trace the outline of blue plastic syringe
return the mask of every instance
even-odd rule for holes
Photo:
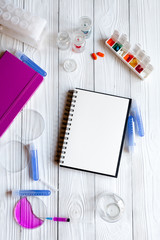
[[[33,196],[49,196],[51,195],[51,191],[49,190],[13,190],[12,192],[12,196],[14,197],[18,197]]]
[[[22,52],[18,50],[17,52],[16,50],[15,56],[20,59],[20,60],[26,64],[34,70],[44,77],[48,74],[47,73],[35,63]]]

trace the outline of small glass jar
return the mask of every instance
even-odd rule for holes
[[[60,32],[58,33],[57,44],[59,49],[63,50],[67,50],[70,46],[71,40],[69,34],[66,32]]]
[[[90,18],[86,16],[84,16],[80,18],[80,30],[85,36],[85,38],[89,38],[91,34],[92,28],[92,22]]]
[[[97,206],[97,210],[101,218],[106,221],[111,223],[114,222],[118,221],[122,216],[124,212],[124,203],[122,199],[120,197],[113,193],[103,193],[98,197]]]
[[[80,53],[84,51],[85,49],[86,42],[85,37],[86,36],[82,33],[80,32],[76,32],[73,34],[72,49],[73,51],[77,53]]]

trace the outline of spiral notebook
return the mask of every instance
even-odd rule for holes
[[[120,163],[124,139],[127,120],[131,103],[131,99],[128,98],[111,95],[80,89],[75,89],[71,97],[71,102],[70,106],[67,104],[65,115],[68,114],[68,118],[64,117],[63,125],[66,126],[60,159],[60,166],[63,167],[86,171],[114,177],[117,177]]]

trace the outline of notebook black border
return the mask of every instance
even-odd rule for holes
[[[60,164],[60,167],[71,169],[78,170],[80,171],[92,173],[101,175],[106,176],[117,178],[118,176],[119,169],[120,165],[121,158],[124,142],[125,136],[127,125],[127,121],[129,114],[130,109],[132,101],[132,99],[127,97],[123,97],[118,95],[110,94],[105,93],[101,92],[94,91],[80,88],[76,88],[73,90],[79,90],[86,91],[94,93],[102,94],[115,97],[127,99],[129,100],[128,104],[128,108],[126,116],[124,128],[123,133],[120,149],[117,165],[116,173],[115,175],[111,175],[98,172],[95,172],[91,171],[78,168],[70,167],[63,165]]]

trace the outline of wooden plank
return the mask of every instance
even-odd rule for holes
[[[2,166],[6,167],[6,161],[10,162],[11,156],[15,164],[17,156],[20,160],[19,155],[19,154],[15,152],[13,146],[16,139],[16,135],[20,135],[21,131],[21,125],[18,125],[15,121],[8,129],[5,134],[1,137],[0,141],[1,153],[1,161],[2,165],[0,165],[0,172],[1,170],[0,179],[1,184],[0,193],[0,213],[1,239],[7,239],[9,240],[14,239],[20,239],[20,229],[18,225],[16,223],[13,218],[13,209],[17,199],[13,198],[12,197],[10,193],[11,190],[20,188],[20,185],[21,173],[14,173],[6,171],[4,167]],[[22,43],[16,40],[2,34],[0,34],[0,38],[1,54],[5,52],[7,50],[13,53],[14,49],[17,48],[21,50],[22,48]],[[21,0],[14,0],[13,3],[20,6],[21,8],[23,5],[23,1]],[[5,149],[2,147],[6,146],[6,144],[8,145],[7,150],[9,150],[5,152],[1,149]],[[7,144],[12,141],[12,144]]]
[[[47,71],[47,77],[45,77],[44,81],[31,99],[26,106],[26,108],[33,109],[39,112],[43,117],[45,121],[45,128],[44,132],[41,137],[34,141],[37,146],[39,157],[39,165],[40,179],[45,182],[53,188],[57,188],[57,173],[58,169],[54,162],[58,130],[58,93],[57,89],[58,85],[58,67],[57,63],[58,55],[58,51],[56,47],[56,37],[58,30],[58,17],[57,13],[58,9],[58,1],[40,1],[37,0],[33,1],[24,1],[24,8],[34,14],[47,19],[47,35],[41,49],[35,49],[29,46],[25,45],[24,48],[24,52],[40,66]],[[48,216],[53,217],[57,215],[57,194],[54,192],[46,185],[41,182],[33,182],[28,176],[28,171],[23,177],[23,187],[31,189],[50,189],[52,192],[51,196],[49,197],[42,198],[47,208]],[[46,239],[57,238],[57,224],[53,222],[46,221],[43,226],[33,231],[26,231],[24,228],[22,231],[22,239]]]
[[[94,230],[94,177],[92,174],[84,173],[77,171],[65,169],[60,168],[59,177],[59,215],[69,217],[71,218],[71,224],[59,224],[59,239],[66,239],[66,237],[69,239],[95,239]],[[62,112],[64,108],[65,99],[67,91],[76,87],[84,88],[89,89],[93,89],[93,63],[90,55],[93,51],[93,35],[87,40],[86,49],[83,53],[75,53],[71,50],[63,51],[59,50],[59,118],[61,123]],[[81,16],[89,16],[93,20],[93,1],[78,0],[76,1],[70,0],[66,1],[59,1],[59,31],[67,31],[70,33],[74,32],[78,27],[78,21]],[[62,65],[65,59],[72,58],[76,60],[78,68],[75,72],[71,73],[67,73],[62,69]]]
[[[136,43],[139,42],[148,55],[151,57],[151,61],[154,67],[153,73],[144,81],[139,81],[133,74],[131,81],[132,90],[131,93],[136,100],[140,107],[144,124],[145,132],[145,136],[143,139],[137,138],[136,154],[133,155],[133,172],[132,170],[133,178],[133,209],[134,231],[134,239],[138,240],[140,239],[153,240],[159,239],[160,230],[159,227],[159,200],[160,196],[159,183],[159,169],[160,165],[159,158],[159,143],[160,139],[159,122],[160,118],[159,107],[160,98],[159,93],[159,89],[160,85],[158,76],[159,74],[159,67],[160,61],[158,56],[159,48],[159,36],[160,38],[159,26],[160,16],[159,18],[160,4],[157,0],[151,2],[145,1],[130,1],[130,23],[131,21],[130,35],[132,43]]]
[[[1,45],[3,49],[13,50],[24,50],[25,54],[47,71],[48,75],[37,91],[25,107],[25,109],[33,109],[41,113],[45,121],[45,130],[42,136],[38,139],[34,141],[37,146],[39,159],[39,164],[40,178],[52,186],[57,188],[57,168],[54,162],[54,158],[58,129],[57,131],[58,121],[58,94],[57,90],[58,80],[58,73],[57,71],[58,67],[57,63],[58,53],[56,46],[56,40],[54,37],[58,31],[58,17],[57,13],[58,9],[58,1],[33,1],[17,1],[16,4],[26,10],[30,11],[34,14],[47,19],[48,23],[48,32],[46,41],[41,50],[37,50],[29,46],[20,44],[19,41],[13,40],[11,38],[2,36],[1,39]],[[55,239],[57,235],[57,224],[52,222],[47,222],[40,228],[33,230],[33,231],[20,228],[13,219],[13,209],[14,205],[17,200],[8,195],[4,198],[6,190],[19,189],[48,189],[48,187],[41,182],[33,182],[29,175],[29,167],[28,167],[20,173],[12,174],[5,173],[1,174],[3,188],[1,188],[1,202],[0,204],[2,211],[0,220],[1,226],[4,230],[2,233],[2,239],[51,239],[54,235]],[[49,216],[57,216],[57,196],[52,190],[52,196],[47,198],[43,198],[47,208]],[[14,131],[17,135],[21,135],[21,122],[16,120],[15,121],[15,126]],[[15,134],[9,129],[13,136],[7,134],[9,139],[15,139]]]
[[[116,28],[120,33],[125,33],[129,36],[128,2],[127,0],[121,1],[100,1],[95,1],[94,12],[94,30],[95,42],[94,46],[95,52],[99,51],[105,53],[105,57],[103,58],[98,57],[97,61],[94,62],[95,80],[95,90],[107,93],[114,94],[122,96],[130,97],[130,72],[126,66],[115,56],[105,47],[104,42],[113,32]],[[117,179],[101,176],[96,175],[95,182],[95,194],[96,200],[100,193],[107,192],[113,192],[120,196],[124,200],[125,204],[125,211],[124,215],[122,219],[115,223],[108,223],[101,219],[96,210],[96,239],[127,239],[125,240],[132,239],[132,196],[131,173],[131,159],[129,153],[123,150],[119,172],[119,175]],[[118,122],[118,115],[117,120]]]

